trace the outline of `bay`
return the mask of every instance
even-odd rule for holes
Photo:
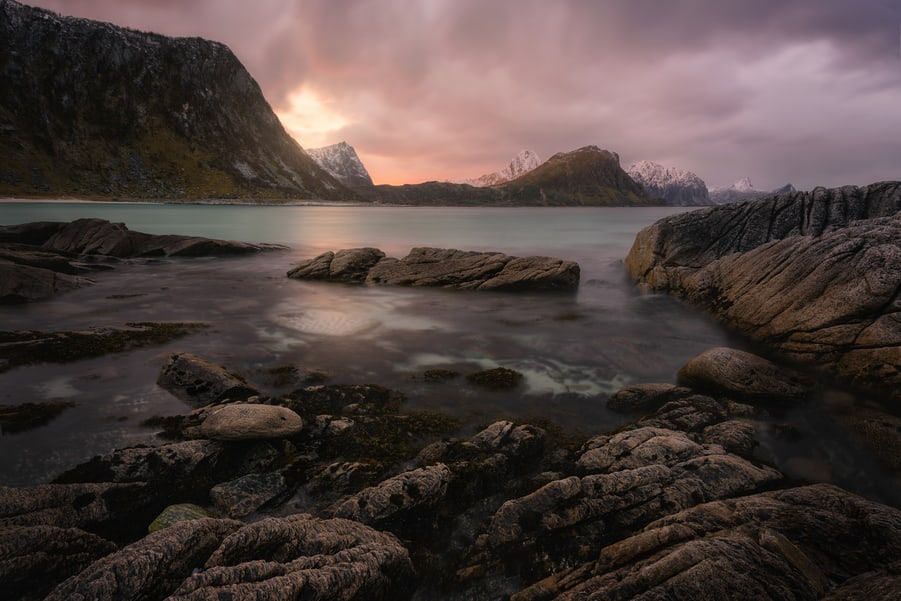
[[[97,217],[125,223],[132,230],[284,244],[290,249],[247,257],[124,261],[110,271],[91,275],[97,284],[38,304],[0,307],[0,330],[64,330],[141,321],[204,321],[210,328],[166,345],[61,365],[34,365],[0,373],[0,404],[65,400],[76,404],[46,426],[23,433],[0,435],[0,483],[20,485],[44,482],[92,456],[133,444],[160,444],[155,431],[140,425],[148,416],[184,413],[189,407],[154,384],[160,369],[174,352],[192,352],[239,373],[269,396],[290,392],[290,383],[279,382],[270,370],[287,366],[323,371],[333,384],[378,384],[404,391],[408,409],[452,412],[470,432],[497,419],[548,420],[585,436],[608,431],[632,419],[605,410],[606,395],[631,382],[674,382],[677,370],[690,358],[713,345],[744,346],[704,314],[669,296],[639,294],[626,278],[622,262],[638,230],[683,208],[501,208],[326,206],[261,206],[54,202],[4,202],[0,204],[0,224]],[[549,255],[577,261],[582,269],[582,286],[573,294],[495,293],[344,285],[290,280],[284,276],[293,264],[326,251],[373,245],[398,258],[417,245],[501,252],[513,255]],[[886,498],[884,474],[850,439],[830,433],[830,441],[814,438],[796,444],[764,435],[764,458],[810,479],[841,482]],[[500,366],[524,373],[524,383],[512,392],[487,392],[467,385],[463,377],[440,385],[423,381],[422,372],[436,367],[466,373]],[[802,429],[821,431],[825,426],[816,411],[804,410],[792,417]]]

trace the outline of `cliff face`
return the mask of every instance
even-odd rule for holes
[[[188,198],[197,197],[233,197],[351,199],[354,195],[321,169],[285,131],[251,76],[225,45],[196,38],[170,38],[83,19],[66,18],[8,0],[0,4],[0,182],[0,194],[18,194]]]
[[[782,195],[722,206],[666,218],[640,232],[625,262],[631,277],[645,290],[670,292],[708,310],[730,328],[788,358],[816,366],[848,384],[862,388],[886,400],[901,401],[901,244],[901,182],[886,182],[858,188],[853,186]]]
[[[371,177],[353,147],[346,142],[342,142],[330,146],[312,149],[307,149],[308,154],[320,166],[344,185],[350,188],[362,187],[367,188],[374,185]]]

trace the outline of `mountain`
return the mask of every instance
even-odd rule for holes
[[[475,179],[462,182],[475,187],[487,187],[499,185],[515,179],[527,173],[540,165],[541,161],[538,155],[532,151],[528,150],[521,150],[504,169],[491,173],[483,175]]]
[[[352,146],[343,141],[335,145],[312,149],[307,149],[307,152],[316,163],[341,183],[349,188],[373,186],[373,182],[368,172]]]
[[[353,199],[357,196],[319,167],[282,126],[254,80],[226,45],[197,38],[172,38],[83,19],[71,18],[6,0],[0,6],[0,195],[69,195],[95,197],[154,198]]]
[[[649,196],[664,199],[668,205],[677,206],[706,206],[712,204],[708,192],[707,186],[703,180],[692,172],[676,168],[669,168],[650,161],[639,161],[629,167],[626,171],[635,181],[641,185]]]
[[[475,187],[470,185],[445,182],[430,182],[400,186],[380,185],[367,192],[357,190],[371,201],[388,204],[425,205],[531,206],[651,206],[663,204],[661,200],[648,197],[639,185],[620,167],[618,154],[592,146],[588,146],[568,153],[559,153],[529,172],[509,182],[491,187]]]
[[[620,166],[619,157],[616,153],[593,146],[587,146],[574,151],[556,154],[538,167],[501,187],[512,204],[568,205],[615,206],[652,206],[663,203],[647,196],[641,186],[632,179]]]
[[[759,190],[755,188],[748,177],[744,177],[729,186],[717,187],[709,189],[709,194],[712,204],[726,204],[739,201],[756,199],[761,197],[796,192],[794,186],[790,183],[774,190]]]

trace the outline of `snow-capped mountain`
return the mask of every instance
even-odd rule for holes
[[[373,182],[368,172],[362,163],[353,147],[343,140],[342,142],[324,147],[306,150],[312,159],[323,169],[347,187],[373,186]]]
[[[535,152],[528,150],[522,150],[511,161],[508,166],[499,171],[483,175],[475,179],[465,180],[460,183],[465,183],[477,187],[488,187],[502,184],[513,180],[531,171],[540,165],[542,161]]]
[[[740,179],[728,186],[710,188],[708,193],[713,204],[725,204],[745,200],[749,200],[766,196],[774,195],[797,191],[791,183],[773,190],[760,190],[755,188],[748,177],[745,177]]]
[[[649,196],[664,199],[669,206],[705,206],[711,204],[707,186],[703,180],[692,172],[677,168],[665,167],[657,163],[643,160],[631,165],[626,171],[635,181],[641,185]]]

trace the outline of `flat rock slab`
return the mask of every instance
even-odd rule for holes
[[[296,279],[389,285],[488,290],[570,290],[579,287],[580,268],[577,263],[557,258],[538,256],[516,257],[494,252],[479,252],[421,247],[414,249],[403,259],[388,258],[381,250],[370,248],[349,249],[325,253],[302,263],[287,273],[288,277]]]
[[[285,407],[257,404],[242,403],[238,404],[226,405],[210,414],[201,425],[200,432],[204,437],[214,440],[227,441],[252,440],[286,437],[299,433],[303,427],[303,421],[297,413]]]

